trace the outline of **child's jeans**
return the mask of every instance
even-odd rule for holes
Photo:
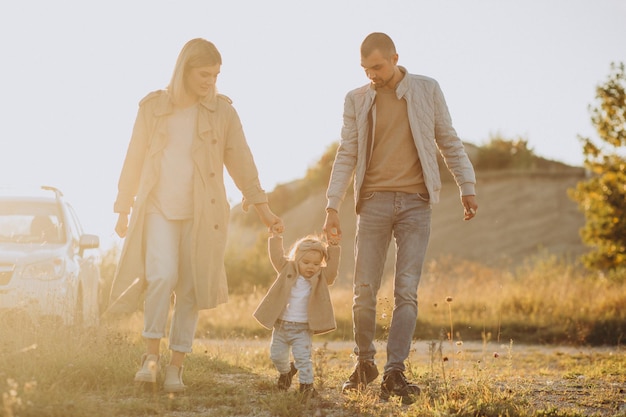
[[[270,349],[270,357],[272,361],[279,373],[284,374],[290,371],[290,362],[289,358],[291,349],[296,367],[298,371],[299,379],[300,384],[310,384],[314,382],[313,375],[313,367],[311,357],[313,332],[309,328],[308,323],[302,323],[283,321],[279,319],[274,325]]]

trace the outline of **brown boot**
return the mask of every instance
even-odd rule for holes
[[[345,393],[355,390],[361,391],[371,382],[378,377],[379,373],[375,363],[372,361],[363,360],[358,362],[348,380],[345,381],[342,387],[342,392]]]

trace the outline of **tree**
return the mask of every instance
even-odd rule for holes
[[[584,164],[591,176],[586,180],[579,182],[575,188],[570,190],[570,197],[577,202],[586,219],[585,225],[581,230],[581,239],[593,249],[582,257],[583,263],[591,269],[612,272],[626,270],[626,121],[626,80],[624,63],[616,64],[612,62],[610,73],[606,82],[596,87],[596,95],[597,103],[595,107],[590,106],[591,120],[601,141],[580,137],[583,146]]]

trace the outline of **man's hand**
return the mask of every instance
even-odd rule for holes
[[[342,235],[340,224],[339,216],[337,211],[333,209],[327,209],[326,219],[323,228],[323,230],[326,235],[327,241],[332,245],[338,244],[341,239]]]
[[[472,219],[476,215],[478,206],[476,200],[476,195],[468,195],[466,196],[462,196],[462,204],[464,208],[464,220],[467,221]]]

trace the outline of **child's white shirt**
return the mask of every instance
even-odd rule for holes
[[[291,290],[291,293],[287,304],[280,318],[285,321],[304,323],[308,323],[308,305],[311,292],[311,284],[309,280],[299,275]]]

